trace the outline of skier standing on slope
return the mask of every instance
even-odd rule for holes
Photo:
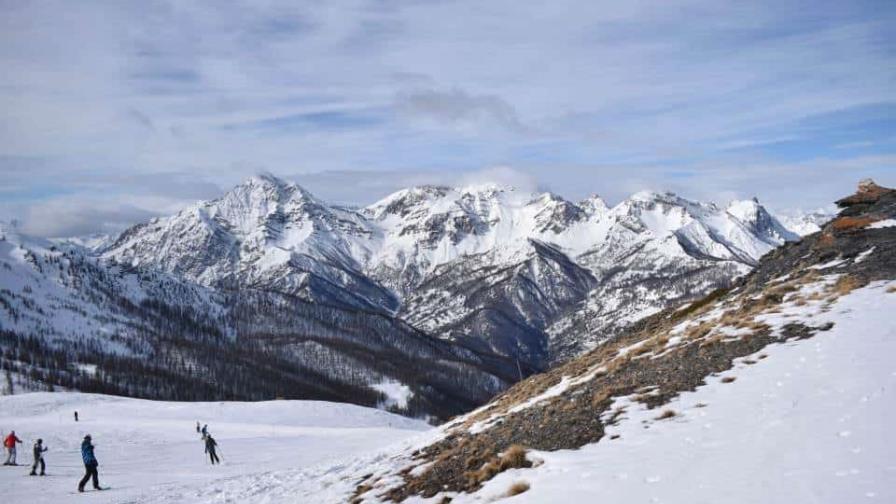
[[[16,460],[16,443],[22,443],[22,441],[16,436],[15,431],[11,431],[11,432],[4,440],[4,446],[7,451],[7,458],[3,465],[17,465]]]
[[[198,420],[196,423],[196,431],[197,433],[201,433],[200,423]]]
[[[217,443],[211,435],[206,433],[205,438],[205,450],[208,454],[210,458],[212,465],[221,463],[216,453]]]
[[[40,471],[39,475],[44,477],[45,473],[45,463],[43,457],[43,453],[47,451],[47,448],[42,445],[42,439],[37,439],[33,447],[33,452],[34,460],[31,471],[30,475],[33,476],[37,475],[36,470],[39,464],[40,466]]]
[[[205,439],[208,435],[208,428],[207,423],[205,426],[204,424],[201,430],[202,438]]]
[[[83,492],[87,481],[92,478],[93,487],[97,490],[102,490],[98,481],[98,462],[94,453],[94,447],[91,442],[93,440],[89,434],[85,436],[81,446],[81,452],[86,471],[84,476],[79,483],[78,488],[78,492]]]

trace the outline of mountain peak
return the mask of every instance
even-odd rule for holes
[[[294,182],[283,179],[267,172],[262,172],[248,178],[237,187],[250,187],[273,188],[280,190],[301,189],[304,193],[304,189]]]
[[[261,172],[246,179],[243,184],[248,185],[258,185],[282,187],[286,187],[295,184],[278,177],[269,172]]]
[[[782,240],[787,241],[793,241],[798,239],[798,234],[789,230],[767,211],[768,210],[754,197],[748,200],[736,200],[729,203],[726,212],[748,227],[756,236],[769,240],[775,243]]]
[[[660,192],[649,190],[643,190],[637,192],[630,196],[629,201],[648,202],[655,202],[674,203],[681,199],[681,198],[674,193],[669,191]]]
[[[235,187],[221,198],[211,203],[218,203],[237,200],[241,202],[240,206],[254,206],[259,205],[266,206],[270,204],[282,203],[292,200],[316,201],[313,195],[302,187],[295,183],[266,172],[251,176]]]
[[[462,186],[455,188],[456,191],[462,194],[486,194],[509,193],[515,192],[516,188],[511,185],[506,185],[493,182],[482,182],[480,183],[475,183]]]
[[[578,206],[589,216],[593,215],[606,213],[609,209],[609,207],[603,198],[596,194],[593,194],[579,202]]]
[[[745,216],[756,212],[760,209],[764,210],[757,197],[750,198],[752,199],[738,200],[732,200],[728,205],[726,210],[736,217],[741,218]]]

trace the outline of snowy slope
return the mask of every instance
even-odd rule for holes
[[[18,448],[19,464],[31,464],[30,447],[36,438],[41,437],[49,450],[45,455],[48,477],[27,477],[29,467],[0,467],[0,484],[4,490],[4,502],[56,503],[73,501],[77,483],[83,473],[79,447],[83,434],[92,434],[100,467],[100,484],[112,487],[109,491],[84,495],[92,502],[110,503],[159,501],[172,503],[193,502],[195,494],[213,492],[215,502],[234,502],[215,490],[236,476],[257,482],[271,471],[286,468],[300,470],[378,449],[413,435],[428,427],[424,423],[378,410],[343,404],[311,401],[280,401],[253,403],[167,403],[89,394],[65,393],[34,393],[0,397],[0,425],[5,433],[12,428],[25,443]],[[195,430],[195,421],[207,423],[221,450],[223,464],[213,467],[205,460],[203,444]],[[79,411],[80,422],[74,423],[73,411]],[[240,502],[261,502],[257,496]],[[243,485],[242,491],[247,492],[253,485]]]
[[[856,291],[838,300],[830,311],[814,319],[816,323],[834,322],[834,328],[805,342],[778,343],[744,359],[723,376],[737,379],[731,383],[722,383],[722,376],[710,378],[706,386],[671,401],[661,409],[678,413],[669,420],[656,420],[661,411],[619,400],[617,406],[628,406],[623,420],[607,430],[608,437],[620,437],[574,450],[532,453],[545,463],[533,469],[508,471],[491,480],[477,494],[460,496],[451,502],[485,502],[506,492],[512,483],[525,480],[532,487],[513,502],[586,502],[598,496],[601,501],[686,503],[701,502],[808,502],[827,503],[896,501],[896,465],[890,448],[896,444],[896,435],[887,420],[896,415],[896,373],[891,357],[896,351],[896,320],[890,314],[896,306],[896,294],[886,292],[895,282],[881,282]]]

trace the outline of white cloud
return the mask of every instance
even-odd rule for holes
[[[852,159],[852,171],[826,175],[841,182],[856,173],[880,173],[883,169],[869,158],[892,152],[893,142],[855,134],[831,143],[865,151],[828,156],[826,140],[802,148],[820,150],[783,160],[762,153],[778,142],[816,139],[817,132],[804,126],[826,115],[896,102],[892,9],[852,2],[823,2],[807,12],[801,2],[643,1],[473,2],[383,2],[348,0],[311,8],[295,2],[100,2],[75,5],[62,1],[7,3],[0,21],[0,176],[0,210],[8,217],[64,195],[87,205],[97,187],[124,200],[134,193],[181,201],[207,196],[261,169],[308,178],[325,192],[363,202],[391,185],[422,180],[454,180],[487,166],[509,166],[564,194],[593,193],[620,195],[648,186],[715,194],[731,192],[780,193],[800,202],[821,199],[795,185],[782,189],[763,165],[797,174],[810,158]],[[346,186],[345,173],[386,174],[384,181],[368,176],[366,190]],[[289,127],[289,118],[313,117],[321,127]],[[138,191],[131,180],[169,180],[178,173],[177,184],[148,183]],[[22,175],[19,159],[39,160]],[[326,121],[342,121],[339,128],[326,127]]]

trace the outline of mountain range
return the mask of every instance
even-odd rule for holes
[[[458,188],[427,186],[405,189],[362,209],[328,204],[297,185],[266,174],[250,178],[216,200],[197,203],[171,216],[152,219],[106,239],[47,241],[21,235],[14,227],[0,226],[0,327],[5,348],[25,349],[38,362],[27,367],[44,383],[158,398],[265,398],[273,396],[326,398],[368,404],[404,404],[402,412],[446,417],[479,404],[517,380],[589,350],[644,317],[725,286],[752,269],[762,255],[812,229],[808,225],[791,230],[755,200],[735,201],[725,207],[687,200],[670,193],[639,192],[611,208],[597,195],[575,204],[551,193],[531,193],[492,183]],[[3,357],[6,368],[22,357]],[[40,355],[53,355],[57,363],[43,362]],[[406,401],[396,401],[395,390],[403,390]]]

